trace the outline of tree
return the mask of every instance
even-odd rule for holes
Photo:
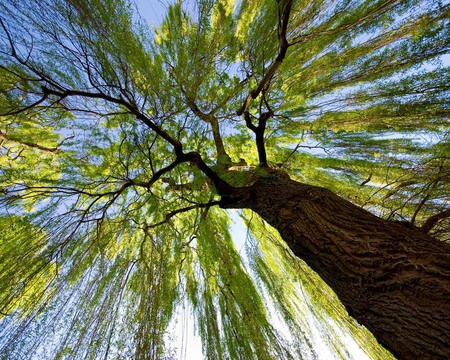
[[[330,319],[364,339],[360,326],[337,317],[339,309],[330,290],[319,282],[319,277],[328,284],[353,318],[369,329],[378,341],[400,359],[448,359],[450,355],[450,287],[449,208],[450,180],[449,111],[450,70],[448,66],[450,5],[448,1],[414,0],[321,0],[183,1],[168,5],[165,20],[156,30],[148,26],[125,0],[46,0],[22,2],[6,0],[0,5],[1,166],[1,241],[0,310],[4,327],[1,354],[10,358],[42,354],[44,338],[53,358],[117,358],[158,359],[169,354],[166,333],[180,305],[188,301],[196,318],[204,353],[210,359],[258,359],[314,357],[298,303],[307,299],[319,320]],[[250,231],[246,264],[230,238],[230,209],[239,209]],[[292,337],[287,340],[271,325],[267,297],[287,325]],[[360,340],[375,359],[390,356],[369,341]],[[346,357],[344,346],[336,345],[337,356]]]

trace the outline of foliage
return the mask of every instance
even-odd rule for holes
[[[450,178],[449,113],[450,70],[448,66],[450,38],[450,2],[425,0],[259,0],[251,1],[209,0],[168,4],[166,15],[161,25],[153,29],[137,16],[132,2],[100,0],[3,1],[0,5],[0,227],[0,310],[2,327],[0,349],[3,358],[27,358],[42,354],[50,358],[113,358],[162,359],[175,352],[167,338],[178,310],[188,301],[207,359],[318,359],[317,346],[325,344],[331,357],[352,358],[347,339],[351,337],[370,358],[386,359],[389,355],[337,305],[335,297],[316,275],[290,253],[281,240],[255,214],[243,213],[249,233],[246,256],[239,252],[230,236],[231,214],[219,208],[221,196],[234,187],[247,186],[268,167],[284,170],[296,180],[323,186],[385,218],[410,223],[448,242]],[[281,318],[283,331],[273,326],[273,317]]]

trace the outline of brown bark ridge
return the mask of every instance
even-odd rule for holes
[[[279,176],[271,176],[257,181],[251,187],[239,189],[240,195],[231,197],[223,196],[221,206],[225,208],[248,208],[253,210],[277,230],[296,256],[304,260],[333,289],[348,311],[359,323],[366,326],[383,346],[399,359],[450,359],[450,245],[435,240],[419,229],[412,229],[397,223],[381,219],[343,199],[329,190],[301,183]]]

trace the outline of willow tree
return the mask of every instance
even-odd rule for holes
[[[373,358],[385,359],[390,356],[370,338],[363,324],[387,350],[400,359],[450,359],[450,286],[449,207],[450,181],[449,108],[450,70],[448,60],[450,40],[450,2],[430,0],[263,0],[253,1],[211,0],[171,3],[160,27],[148,26],[126,1],[88,0],[2,1],[0,6],[1,218],[0,308],[2,319],[1,355],[10,359],[45,355],[56,359],[107,358],[161,359],[170,355],[169,329],[180,308],[189,304],[207,359],[292,359],[316,357],[313,329],[321,326],[321,340],[335,357],[352,358],[342,339],[352,337]],[[230,235],[230,209],[238,209],[248,228],[247,255],[238,252]],[[284,321],[284,332],[273,326],[273,315]]]

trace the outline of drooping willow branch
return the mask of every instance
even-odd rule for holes
[[[0,140],[2,140],[16,143],[25,147],[36,149],[44,152],[53,153],[57,153],[61,151],[60,146],[66,141],[73,138],[75,136],[73,135],[65,138],[60,142],[58,143],[56,147],[46,147],[36,143],[27,141],[24,141],[14,136],[11,136],[4,132],[3,133],[0,129]]]
[[[14,142],[27,147],[37,149],[45,152],[54,153],[59,151],[58,147],[53,147],[51,148],[40,145],[39,144],[26,141],[23,141],[15,137],[9,135],[1,131],[0,132],[0,140],[2,140]]]

